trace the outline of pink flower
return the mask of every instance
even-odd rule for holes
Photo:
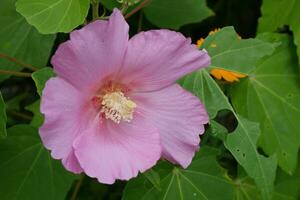
[[[193,71],[210,64],[210,59],[206,52],[199,51],[196,46],[191,44],[191,40],[176,32],[165,30],[156,30],[139,33],[129,40],[128,31],[128,26],[120,12],[116,8],[108,21],[97,21],[71,33],[70,40],[60,45],[52,59],[52,63],[57,76],[48,81],[43,92],[41,111],[45,117],[45,122],[40,129],[40,133],[43,143],[51,152],[52,158],[61,159],[66,169],[75,173],[85,172],[88,176],[97,178],[99,182],[111,184],[117,179],[127,180],[152,167],[162,157],[174,163],[178,163],[184,167],[188,166],[199,147],[200,139],[198,135],[204,133],[204,126],[208,121],[207,113],[198,98],[181,88],[175,81],[181,77]]]

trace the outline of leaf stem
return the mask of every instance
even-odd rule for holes
[[[4,74],[16,76],[21,77],[31,77],[31,73],[21,72],[10,70],[0,70],[0,74]]]
[[[138,33],[142,31],[143,25],[143,14],[144,14],[142,10],[139,15],[138,25],[137,32]]]
[[[125,15],[125,19],[129,18],[130,17],[134,14],[140,10],[144,7],[148,5],[148,2],[149,4],[151,0],[144,0],[144,1],[140,3],[137,7],[132,10],[132,11]]]
[[[30,116],[26,114],[22,113],[12,110],[8,110],[7,112],[8,114],[22,118],[26,120],[32,120],[32,116]]]
[[[22,61],[15,59],[17,58],[11,57],[2,53],[0,53],[0,58],[3,58],[10,61],[15,63],[19,65],[24,68],[26,68],[32,71],[36,71],[39,69],[29,64],[23,63]]]
[[[78,192],[79,192],[80,188],[85,177],[85,176],[86,175],[82,174],[81,173],[80,178],[77,182],[75,186],[74,190],[70,199],[71,200],[76,200]]]
[[[94,21],[98,19],[99,19],[99,2],[96,0],[92,0],[92,9],[93,21]]]

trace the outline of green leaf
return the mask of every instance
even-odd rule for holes
[[[255,69],[255,66],[261,58],[267,55],[271,55],[275,49],[275,45],[271,43],[259,40],[260,39],[240,39],[235,31],[233,27],[225,27],[219,31],[214,34],[207,37],[204,42],[203,46],[208,52],[211,57],[211,65],[215,68],[220,68],[242,73],[247,74]]]
[[[228,99],[224,94],[216,82],[215,82],[206,69],[202,69],[185,77],[182,86],[200,98],[203,104],[204,104],[210,118],[211,119],[215,118],[218,112],[219,111],[225,109],[232,110],[232,108],[228,101]]]
[[[153,185],[156,189],[160,190],[161,189],[160,182],[160,178],[159,174],[152,169],[149,170],[142,174],[153,184]]]
[[[128,183],[123,194],[123,200],[133,200],[137,199],[150,200],[156,199],[159,200],[164,199],[162,200],[186,199],[191,200],[195,199],[200,200],[219,200],[221,196],[223,200],[233,200],[233,186],[231,180],[225,176],[225,171],[220,167],[216,161],[217,150],[203,146],[200,151],[194,159],[191,165],[185,170],[174,166],[166,162],[162,162],[154,168],[159,174],[161,178],[161,189],[159,190],[154,187],[152,183],[143,176],[141,176],[128,182]]]
[[[237,119],[239,128],[231,135],[228,136],[226,140],[233,140],[231,138],[242,138],[243,143],[238,140],[231,144],[226,146],[230,151],[241,166],[243,166],[246,171],[251,177],[255,179],[255,183],[260,187],[262,194],[265,199],[270,199],[272,192],[273,188],[272,184],[275,176],[276,162],[275,158],[266,158],[261,156],[258,152],[256,146],[256,142],[253,143],[253,130],[253,126],[247,126],[252,123],[247,121],[243,118],[236,114],[234,110],[228,100],[228,99],[218,85],[214,80],[209,74],[206,69],[202,69],[187,76],[186,76],[182,83],[183,87],[187,89],[200,98],[204,104],[206,108],[211,119],[215,118],[219,110],[227,109],[233,112],[233,113]],[[245,155],[244,159],[240,159],[240,155],[235,151],[238,147]],[[249,167],[249,163],[250,164],[258,167]],[[268,175],[265,175],[266,171],[268,171]],[[247,145],[247,148],[245,149],[244,145]]]
[[[275,193],[273,200],[280,200],[284,199],[285,200],[298,200],[300,196],[300,164],[298,161],[298,166],[293,176],[291,176],[285,173],[281,170],[278,171],[276,180],[275,185]]]
[[[20,105],[22,100],[24,100],[28,94],[29,93],[24,92],[24,93],[19,94],[10,99],[5,102],[6,105],[6,109],[9,110],[14,110],[19,111],[21,109],[21,105]]]
[[[261,200],[260,193],[258,192],[260,192],[258,188],[253,181],[245,172],[239,165],[238,168],[238,174],[234,181],[235,185],[235,200]]]
[[[33,113],[33,117],[30,123],[31,126],[38,128],[41,126],[44,120],[44,118],[42,114],[40,112],[40,100],[38,100],[33,103],[25,107],[25,108]]]
[[[256,184],[261,191],[262,199],[268,200],[272,200],[273,187],[273,183],[275,179],[276,167],[277,166],[276,157],[267,158],[259,154],[256,149],[256,143],[258,139],[260,133],[259,124],[251,122],[237,115],[239,123],[238,126],[234,132],[228,135],[225,141],[225,146],[233,155],[237,160],[240,165],[244,168],[248,175],[254,179]]]
[[[7,118],[6,114],[6,110],[5,103],[2,96],[1,91],[0,94],[0,139],[5,137],[7,136],[6,127]]]
[[[44,88],[45,84],[49,78],[56,76],[55,75],[55,73],[54,73],[52,68],[48,67],[47,67],[33,73],[32,75],[32,79],[33,79],[36,85],[37,91],[40,96],[42,96],[42,92]]]
[[[112,10],[115,8],[117,8],[121,7],[122,4],[120,3],[116,0],[99,0],[99,2],[107,8],[107,9]],[[130,6],[129,8],[131,8]]]
[[[297,53],[300,58],[300,18],[299,14],[300,6],[300,1],[298,0],[282,0],[278,1],[270,0],[264,0],[262,6],[261,11],[262,9],[262,16],[259,20],[258,32],[267,32],[274,31],[278,28],[282,27],[287,24],[294,33],[294,42],[298,47]]]
[[[214,120],[211,120],[210,123],[209,130],[212,136],[217,138],[223,141],[225,141],[226,137],[227,137],[228,131],[224,126]]]
[[[67,33],[71,31],[79,25],[83,23],[88,13],[89,8],[90,0],[17,0],[16,7],[18,12],[24,16],[28,22],[30,24],[36,27],[41,33],[46,34],[52,33],[63,32]]]
[[[183,25],[191,23],[199,22],[204,19],[212,15],[213,13],[206,5],[206,1],[204,0],[152,0],[149,5],[144,8],[145,14],[148,20],[159,27],[164,28],[179,29]]]
[[[297,161],[297,156],[300,144],[300,131],[299,127],[300,113],[300,87],[299,68],[294,46],[291,40],[288,36],[276,35],[282,43],[276,50],[273,55],[262,60],[257,69],[249,74],[249,78],[243,80],[241,83],[234,86],[231,92],[232,100],[235,110],[252,121],[260,122],[262,133],[260,139],[259,144],[268,155],[276,154],[279,165],[287,173],[292,174],[296,167]],[[269,36],[274,38],[274,35]]]
[[[28,25],[24,18],[20,14],[16,12],[15,7],[15,0],[1,0],[0,3],[0,52],[32,65],[41,68],[45,66],[47,62],[55,39],[55,35],[42,35],[37,32],[32,26]],[[21,67],[9,61],[0,58],[0,69],[7,70],[20,70]],[[6,75],[0,75],[0,82],[10,76]]]
[[[10,200],[14,199],[27,200],[51,200],[64,199],[71,185],[74,180],[75,176],[65,171],[60,162],[52,159],[48,151],[45,150],[38,136],[37,129],[29,126],[30,125],[18,125],[8,129],[8,136],[5,140],[0,140],[0,192],[2,200]]]

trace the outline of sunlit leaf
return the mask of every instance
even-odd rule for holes
[[[256,70],[250,73],[248,78],[243,80],[240,84],[236,84],[231,92],[232,100],[236,111],[244,116],[247,116],[250,120],[255,121],[260,123],[260,127],[262,131],[259,144],[268,155],[276,154],[280,167],[288,173],[292,174],[296,167],[297,161],[297,156],[300,144],[300,131],[299,127],[300,115],[300,85],[299,70],[295,48],[291,40],[288,36],[283,36],[277,35],[282,43],[273,55],[261,61]]]
[[[16,7],[18,12],[22,14],[26,19],[28,23],[36,27],[41,33],[45,34],[61,32],[69,32],[79,25],[83,23],[88,13],[89,8],[90,0],[17,0]]]
[[[186,76],[182,84],[182,86],[200,98],[205,107],[208,112],[210,119],[212,119],[216,117],[218,111],[224,109],[226,109],[231,110],[231,106],[228,101],[228,99],[224,94],[216,82],[215,82],[206,69],[203,69]]]
[[[0,184],[0,188],[1,200],[13,200],[11,199],[20,200],[51,200],[64,199],[75,177],[63,169],[60,162],[52,159],[48,151],[45,150],[38,136],[37,129],[33,128],[28,125],[19,125],[8,129],[8,136],[5,140],[0,140],[0,175],[1,179]]]
[[[214,34],[207,37],[204,42],[203,47],[208,51],[211,58],[212,66],[215,68],[221,68],[229,70],[247,74],[255,69],[255,66],[261,58],[267,55],[271,55],[275,49],[274,44],[260,40],[255,38],[247,39],[240,39],[233,27],[225,27],[219,31]]]
[[[215,81],[209,74],[206,69],[202,69],[187,76],[182,83],[183,87],[184,87],[199,97],[205,105],[211,120],[214,118],[219,110],[227,109],[233,112],[238,122],[238,128],[225,139],[231,144],[229,145],[225,145],[239,163],[254,180],[261,190],[262,196],[266,199],[270,199],[272,195],[274,176],[275,178],[276,160],[273,158],[266,158],[259,154],[256,147],[256,140],[259,135],[259,128],[251,122],[236,114],[228,100],[228,99]],[[246,155],[241,160],[240,156],[244,154]],[[238,148],[241,152],[236,152]],[[254,126],[256,130],[252,130]]]

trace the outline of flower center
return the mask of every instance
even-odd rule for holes
[[[137,107],[135,103],[128,98],[120,91],[118,91],[114,92],[106,93],[102,98],[101,107],[102,105],[100,112],[104,114],[106,119],[111,119],[112,121],[116,123],[120,123],[122,120],[128,122],[132,121],[134,109]]]

